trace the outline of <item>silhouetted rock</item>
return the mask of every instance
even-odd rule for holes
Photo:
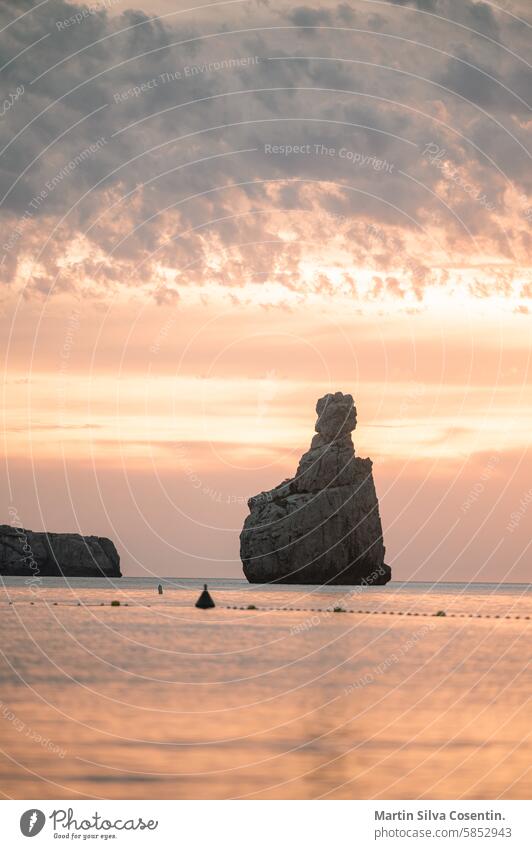
[[[0,525],[0,574],[12,576],[30,576],[107,577],[121,577],[119,556],[113,542],[107,538],[69,533],[56,533],[36,532],[7,525]]]
[[[350,432],[356,428],[356,411],[352,396],[338,392],[319,399],[316,406],[318,417],[310,448],[301,458],[295,477],[270,490],[249,499],[250,515],[246,518],[241,535],[241,557],[245,575],[252,583],[339,584],[351,585],[365,583],[381,586],[391,579],[391,569],[384,562],[385,551],[377,497],[373,480],[371,459],[356,458]]]
[[[200,595],[197,601],[195,606],[198,608],[205,609],[214,608],[215,604],[209,592],[208,591],[207,584],[204,584],[204,589]]]

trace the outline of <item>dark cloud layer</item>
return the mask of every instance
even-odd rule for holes
[[[156,262],[174,271],[178,285],[210,279],[234,286],[251,274],[276,275],[288,286],[308,245],[344,235],[343,248],[358,262],[372,253],[376,271],[384,269],[398,246],[405,252],[406,277],[419,295],[428,276],[414,273],[421,260],[409,258],[407,243],[414,240],[427,267],[437,264],[433,257],[495,253],[522,263],[526,261],[529,173],[527,93],[530,89],[530,53],[522,23],[484,3],[436,1],[304,5],[245,3],[154,19],[147,0],[142,11],[110,12],[54,0],[32,10],[33,2],[19,0],[2,4],[0,52],[4,108],[0,123],[3,278],[12,282],[23,258],[40,259],[33,287],[44,292],[62,267],[63,287],[98,278],[103,287],[148,280]],[[64,252],[77,243],[78,261],[65,272]],[[392,277],[386,285],[400,297],[406,286]],[[375,249],[375,232],[380,233],[379,254]]]

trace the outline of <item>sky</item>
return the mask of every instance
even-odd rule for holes
[[[0,522],[15,514],[23,527],[107,535],[115,539],[127,575],[241,576],[238,539],[250,497],[292,475],[313,434],[316,400],[328,391],[351,392],[357,405],[356,453],[373,460],[387,555],[396,580],[529,581],[532,490],[528,449],[531,419],[530,352],[532,173],[530,166],[531,15],[527,0],[495,3],[447,0],[294,3],[244,0],[211,3],[103,0],[86,5],[58,0],[4,0],[0,9],[0,336],[2,348],[2,474]]]

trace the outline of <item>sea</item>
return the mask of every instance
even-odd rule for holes
[[[194,607],[205,581],[191,578],[43,579],[0,578],[0,790],[7,799],[531,799],[532,792],[531,694],[532,584],[391,583],[384,587],[253,585],[238,579],[208,579],[208,587],[216,606],[208,611]]]

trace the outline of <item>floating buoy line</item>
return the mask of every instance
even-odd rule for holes
[[[264,607],[253,604],[243,605],[216,605],[206,587],[195,604],[196,608],[207,609],[217,607],[224,610],[255,612],[298,612],[318,614],[324,614],[345,613],[355,615],[399,616],[429,618],[437,617],[446,618],[460,618],[490,620],[531,620],[531,615],[457,613],[444,611],[428,612],[351,609],[338,607],[324,608]],[[48,606],[75,607],[100,607],[104,606],[117,607],[148,607],[152,605],[139,602],[121,602],[114,600],[106,602],[92,602],[85,604],[81,602],[51,602],[43,601],[42,603]],[[8,601],[6,605],[13,606],[36,605],[35,601],[23,602]],[[183,605],[177,605],[165,604],[165,607],[175,606],[183,609]]]
[[[345,613],[361,615],[387,615],[396,616],[429,617],[461,618],[484,619],[530,620],[530,615],[525,616],[504,614],[484,614],[448,613],[443,611],[433,612],[424,612],[373,610],[361,610],[338,608],[299,608],[285,607],[281,608],[269,607],[256,607],[255,605],[243,606],[234,606],[224,605],[221,609],[234,610],[240,610],[244,611],[253,610],[264,612],[297,612],[328,613]]]

